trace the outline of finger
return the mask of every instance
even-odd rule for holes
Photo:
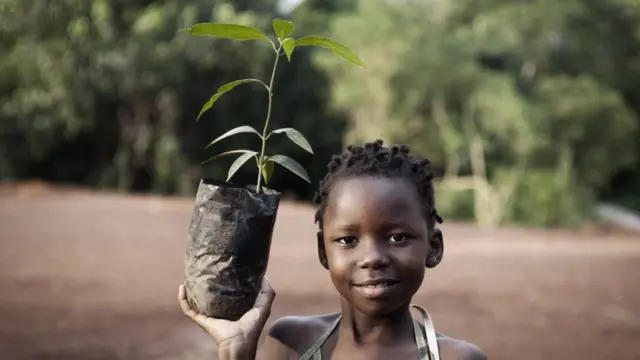
[[[182,283],[179,287],[178,294],[178,301],[183,314],[190,318],[194,320],[197,320],[194,318],[198,315],[197,314],[191,307],[187,300],[185,287]]]
[[[261,283],[261,290],[268,291],[272,291],[273,289],[271,286],[267,276],[265,276],[267,275],[263,276]]]
[[[264,276],[262,280],[261,287],[260,291],[257,297],[254,307],[261,309],[270,309],[276,294],[274,290],[271,286],[266,276]]]
[[[187,300],[186,293],[186,289],[184,285],[180,285],[178,292],[178,301],[182,310],[183,314],[189,318],[197,324],[201,328],[214,337],[215,341],[217,338],[213,329],[217,327],[216,323],[220,323],[224,325],[227,321],[222,319],[216,319],[208,317],[202,314],[197,313],[190,305]]]

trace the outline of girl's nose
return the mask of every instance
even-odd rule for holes
[[[376,239],[371,238],[364,241],[360,248],[362,252],[361,259],[358,263],[358,266],[361,268],[376,269],[381,268],[388,266],[389,262],[388,250],[383,241],[380,241]]]

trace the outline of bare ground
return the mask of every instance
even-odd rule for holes
[[[175,300],[177,286],[182,280],[184,251],[193,199],[146,197],[100,194],[76,190],[52,190],[38,187],[0,190],[0,359],[16,360],[27,359],[186,359],[195,360],[215,358],[214,346],[199,328],[181,315]],[[423,288],[413,301],[428,308],[439,331],[475,343],[484,349],[491,359],[547,360],[560,359],[595,359],[640,360],[640,240],[639,236],[579,231],[548,231],[517,229],[481,230],[469,225],[448,223],[443,226],[446,244],[444,264],[428,273]],[[268,275],[277,293],[272,319],[289,314],[304,314],[337,311],[338,303],[328,276],[316,260],[312,210],[305,206],[287,203],[281,207],[274,237]]]

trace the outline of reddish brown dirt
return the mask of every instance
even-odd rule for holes
[[[25,359],[213,359],[215,351],[212,343],[199,328],[181,315],[175,300],[176,289],[182,278],[182,263],[192,199],[165,198],[99,194],[76,191],[52,191],[33,186],[26,191],[4,190],[0,194],[0,359],[14,360]],[[414,301],[429,308],[439,331],[476,343],[484,349],[491,359],[547,360],[560,359],[640,359],[640,240],[639,236],[513,229],[481,230],[462,224],[445,224],[445,260],[441,266],[427,273],[424,287]],[[285,203],[281,208],[275,233],[268,275],[278,294],[272,319],[287,314],[304,314],[336,311],[337,300],[327,274],[316,262],[312,210],[304,206]]]

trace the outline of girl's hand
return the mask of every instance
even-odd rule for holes
[[[275,292],[271,287],[265,275],[262,281],[261,289],[254,306],[237,321],[231,321],[209,317],[205,315],[196,313],[189,305],[186,298],[186,292],[184,284],[179,286],[178,299],[182,312],[196,323],[212,337],[218,348],[218,351],[230,351],[234,353],[242,353],[248,358],[254,358],[260,334],[270,314],[272,304],[275,297]]]

